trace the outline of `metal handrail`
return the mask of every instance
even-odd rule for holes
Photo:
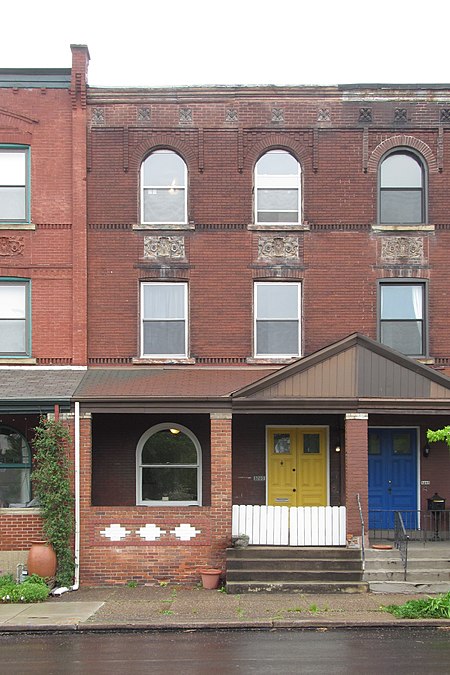
[[[406,581],[407,574],[408,554],[408,548],[409,536],[407,535],[403,520],[402,514],[397,510],[394,515],[394,544],[400,554],[402,560],[404,571],[404,581]]]
[[[362,571],[365,572],[365,527],[360,498],[360,494],[357,492],[356,496],[358,507],[361,525],[361,544],[362,566]]]

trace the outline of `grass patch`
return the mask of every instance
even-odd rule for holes
[[[440,595],[434,598],[429,597],[424,599],[406,601],[403,605],[390,605],[382,607],[383,611],[390,613],[399,618],[409,618],[413,619],[430,618],[441,618],[450,619],[450,592]]]

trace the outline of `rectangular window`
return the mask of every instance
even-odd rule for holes
[[[408,356],[425,356],[427,351],[426,346],[426,340],[425,283],[380,283],[379,337],[380,342]]]
[[[0,280],[0,356],[4,357],[8,356],[21,357],[30,355],[30,332],[29,281],[4,280]]]
[[[153,283],[147,282],[142,284],[141,291],[141,356],[159,358],[164,357],[179,358],[187,356],[187,283]]]
[[[287,357],[300,355],[300,293],[301,285],[297,283],[275,283],[257,282],[255,286],[255,357]]]
[[[29,149],[10,146],[0,146],[0,222],[17,223],[29,222],[28,188],[29,160]]]

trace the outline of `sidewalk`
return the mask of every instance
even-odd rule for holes
[[[369,593],[359,594],[328,594],[312,595],[293,593],[228,595],[218,591],[181,587],[174,584],[166,587],[141,586],[130,588],[126,586],[86,588],[37,604],[0,604],[0,633],[21,631],[64,630],[91,631],[182,629],[269,629],[284,628],[317,629],[405,626],[441,626],[450,630],[450,620],[410,620],[398,619],[379,609],[382,605],[401,604],[417,596]]]

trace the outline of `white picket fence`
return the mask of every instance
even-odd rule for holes
[[[234,505],[232,513],[232,535],[237,536],[241,534],[249,535],[249,545],[294,546],[337,546],[346,544],[346,510],[345,506],[335,507],[297,507],[254,505]]]

